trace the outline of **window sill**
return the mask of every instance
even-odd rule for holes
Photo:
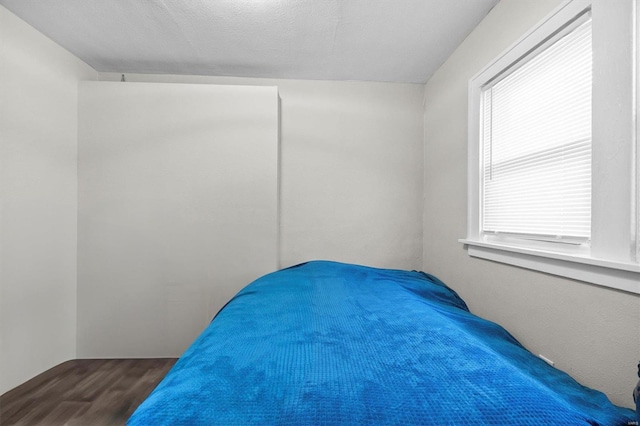
[[[633,293],[640,294],[640,264],[611,261],[586,256],[565,254],[514,246],[463,239],[458,241],[468,246],[468,252],[469,256],[495,261],[520,267],[587,282]]]

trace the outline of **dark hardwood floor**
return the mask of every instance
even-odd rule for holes
[[[64,425],[93,426],[110,425],[124,425],[127,419],[166,374],[177,359],[103,359],[101,360],[74,360],[58,365],[0,396],[0,425],[41,425],[45,426]]]

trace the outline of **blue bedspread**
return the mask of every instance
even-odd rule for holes
[[[129,420],[128,425],[366,425],[585,425],[625,425],[634,420],[634,411],[613,406],[602,393],[583,387],[566,374],[551,367],[525,349],[502,327],[471,314],[462,300],[435,277],[418,272],[379,269],[331,262],[314,261],[264,276],[243,289],[227,304]]]

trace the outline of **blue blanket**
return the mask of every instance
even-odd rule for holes
[[[314,261],[264,276],[243,289],[227,304],[129,420],[128,425],[419,425],[626,425],[634,419],[634,411],[613,406],[603,393],[583,387],[566,374],[551,367],[525,349],[502,327],[471,314],[462,299],[435,277],[419,272],[380,269],[330,262]]]

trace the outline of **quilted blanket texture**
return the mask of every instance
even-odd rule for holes
[[[381,269],[323,261],[313,261],[267,275],[247,286],[230,301],[184,354],[165,378],[129,419],[128,425],[495,425],[628,425],[636,418],[633,411],[612,405],[604,394],[582,386],[565,373],[553,368],[529,352],[500,326],[471,314],[460,297],[436,278],[425,273]]]

